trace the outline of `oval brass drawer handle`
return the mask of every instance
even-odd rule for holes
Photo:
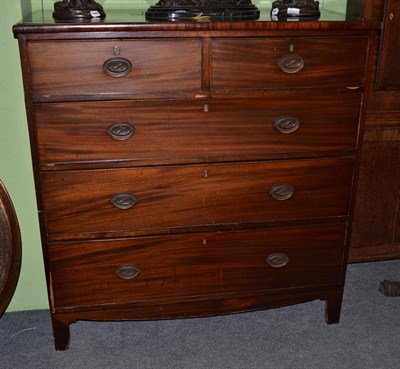
[[[288,116],[284,116],[277,118],[274,122],[274,126],[275,128],[278,132],[286,134],[294,132],[298,129],[300,125],[300,121],[297,118]]]
[[[103,65],[103,69],[106,74],[112,77],[116,77],[116,78],[125,76],[126,75],[132,70],[132,65],[131,61],[125,58],[121,57],[114,57],[105,61]]]
[[[137,204],[138,200],[132,193],[118,193],[112,198],[111,203],[116,207],[123,210],[126,210],[131,208]]]
[[[292,197],[294,193],[294,187],[288,184],[277,184],[273,186],[272,186],[269,193],[272,198],[282,201],[282,200],[286,200]]]
[[[295,55],[288,55],[281,57],[278,61],[278,67],[284,72],[290,74],[296,73],[303,69],[304,65],[304,61],[302,57]]]
[[[289,258],[287,254],[283,253],[275,253],[268,255],[268,257],[266,259],[267,264],[272,267],[275,268],[281,268],[287,265],[288,264],[290,259]]]
[[[133,279],[139,276],[141,272],[141,271],[136,265],[132,264],[125,264],[127,265],[122,265],[120,266],[116,269],[115,274],[122,279],[127,280]]]
[[[111,125],[107,130],[107,132],[112,139],[120,141],[127,140],[133,136],[135,134],[136,130],[134,126],[129,123],[125,123],[119,122]]]

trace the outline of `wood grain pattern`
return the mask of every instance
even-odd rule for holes
[[[377,250],[376,254],[379,254],[379,246],[400,242],[399,237],[400,211],[399,205],[400,193],[400,168],[398,164],[400,157],[400,140],[396,141],[386,141],[380,140],[376,142],[365,142],[364,145],[358,193],[356,199],[355,218],[352,235],[352,248],[358,248],[375,246]]]
[[[383,107],[380,109],[372,110],[368,111],[366,119],[366,128],[387,128],[389,127],[400,128],[400,109],[397,110],[393,109],[386,109]]]
[[[137,230],[166,227],[189,227],[211,224],[289,220],[347,215],[349,210],[349,192],[353,179],[353,158],[344,159],[326,159],[237,164],[142,168],[132,169],[64,172],[42,174],[44,193],[44,208],[49,235],[76,233]],[[277,201],[269,195],[270,187],[286,182],[294,187],[295,193],[292,198],[285,201]],[[117,193],[133,193],[139,202],[130,210],[122,210],[114,207],[110,201]]]
[[[4,314],[14,294],[18,281],[20,272],[22,255],[22,248],[19,224],[13,204],[3,182],[0,179],[0,317]]]
[[[284,99],[272,94],[264,98],[245,99],[225,99],[188,102],[179,100],[155,102],[108,102],[37,105],[35,109],[40,161],[44,164],[59,164],[73,162],[81,163],[106,160],[143,161],[152,158],[163,160],[196,157],[218,156],[222,159],[231,155],[242,155],[280,153],[340,150],[355,150],[358,131],[358,120],[361,98],[360,94],[323,95],[307,96],[290,95]],[[135,133],[128,141],[114,141],[107,133],[107,129],[116,122],[128,122],[136,129]],[[290,134],[282,134],[274,128],[275,119],[286,116],[296,117],[300,123],[300,129]],[[308,106],[309,99],[313,99],[313,109]]]
[[[59,38],[60,32],[65,39],[80,33],[80,37],[92,39],[100,36],[95,33],[101,33],[100,37],[109,37],[113,32],[117,32],[124,37],[132,37],[132,34],[155,33],[164,35],[171,32],[178,33],[182,36],[186,33],[219,32],[234,32],[243,31],[248,33],[285,31],[299,34],[312,30],[318,33],[332,31],[349,33],[359,30],[380,29],[380,20],[375,17],[360,17],[360,4],[356,4],[359,0],[347,0],[348,5],[355,4],[356,9],[345,22],[336,21],[337,18],[330,19],[330,12],[326,12],[323,18],[317,21],[295,22],[276,22],[270,20],[268,7],[259,7],[264,16],[259,21],[238,21],[232,22],[226,21],[214,22],[145,22],[143,14],[111,9],[107,9],[107,17],[99,22],[58,22],[53,19],[51,11],[38,11],[27,16],[22,23],[16,24],[13,28],[14,35],[28,35],[34,38],[44,35],[49,39]],[[364,0],[371,4],[375,10],[383,0]]]
[[[286,228],[264,231],[201,234],[195,235],[143,238],[119,241],[109,241],[84,243],[56,244],[50,246],[52,281],[54,287],[56,308],[65,307],[117,304],[121,303],[168,299],[182,297],[186,299],[203,295],[228,294],[240,291],[270,290],[296,287],[337,285],[340,281],[340,275],[346,226],[342,224],[337,225],[299,228]],[[134,264],[140,268],[141,272],[139,276],[131,280],[123,280],[114,274],[119,265]],[[283,268],[271,268],[266,262],[266,256],[276,252],[285,252],[289,257],[289,263]]]
[[[201,39],[146,40],[119,40],[89,41],[84,43],[77,41],[31,42],[28,49],[33,86],[32,97],[40,96],[50,99],[62,99],[66,95],[82,95],[88,98],[94,95],[108,95],[128,94],[138,95],[151,92],[184,91],[201,91]],[[123,77],[115,78],[108,75],[103,71],[103,63],[114,56],[114,46],[120,47],[120,56],[130,60],[133,65],[133,71]]]
[[[287,38],[254,38],[250,40],[242,38],[232,39],[216,39],[212,41],[212,81],[211,86],[213,90],[300,88],[304,86],[311,87],[358,87],[364,85],[364,79],[367,44],[367,38],[305,38],[289,37]],[[304,59],[304,68],[297,73],[289,74],[282,72],[277,65],[278,59],[286,55],[297,55]],[[293,52],[290,52],[290,45],[293,45]]]
[[[399,173],[400,147],[400,126],[399,55],[399,25],[400,3],[396,1],[373,0],[364,4],[371,10],[380,10],[380,18],[384,23],[384,31],[382,36],[380,48],[375,51],[375,55],[377,67],[373,75],[375,84],[369,99],[368,112],[366,122],[367,129],[364,136],[364,147],[354,219],[354,229],[351,244],[349,260],[353,262],[359,262],[400,258],[399,225],[399,214],[398,203],[400,194]]]
[[[386,5],[384,27],[381,43],[379,57],[379,62],[377,78],[377,85],[378,89],[389,90],[400,90],[400,72],[399,53],[398,51],[400,47],[400,3],[396,0],[387,0]]]
[[[359,5],[361,5],[361,15],[363,19],[381,21],[383,17],[384,10],[385,0],[358,0],[356,1],[360,4],[353,4],[356,2],[352,1],[348,1],[348,6],[352,4],[357,9],[358,6],[358,11],[360,10]]]
[[[126,19],[126,14],[115,20],[112,13],[100,24],[64,24],[35,19],[13,27],[20,44],[45,262],[56,349],[67,349],[70,339],[69,324],[80,319],[102,320],[149,319],[203,316],[249,311],[317,299],[326,300],[326,322],[335,323],[339,321],[348,247],[348,222],[352,217],[352,195],[358,171],[359,152],[370,79],[366,74],[373,62],[376,34],[381,22],[360,21],[352,16],[346,22],[209,22],[153,23]],[[102,70],[104,62],[116,56],[129,59],[134,70],[121,77],[111,77]],[[287,75],[276,66],[279,58],[288,54],[302,57],[305,65],[298,73]],[[129,123],[135,130],[128,140],[115,140],[106,132],[114,123]],[[274,122],[283,116],[299,128],[285,135],[274,128]],[[265,261],[272,254],[279,254],[288,264],[279,269]],[[271,188],[280,188],[281,200],[270,196]]]

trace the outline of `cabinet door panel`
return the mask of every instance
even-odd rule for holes
[[[356,200],[354,225],[353,226],[350,257],[351,261],[360,261],[399,257],[400,235],[400,169],[399,165],[400,155],[400,141],[384,141],[380,142],[364,142],[359,182]]]
[[[387,0],[384,18],[384,29],[381,42],[377,78],[377,88],[385,90],[400,90],[400,11],[400,2],[397,0]]]

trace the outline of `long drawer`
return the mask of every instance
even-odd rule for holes
[[[116,231],[141,230],[168,227],[182,227],[228,223],[238,223],[289,220],[347,215],[349,210],[349,200],[353,174],[353,158],[335,159],[295,160],[234,164],[153,167],[111,170],[50,172],[42,173],[44,208],[48,234],[53,235]]]
[[[194,157],[205,157],[235,155],[259,155],[271,153],[280,153],[354,149],[356,145],[361,94],[297,96],[290,95],[283,98],[275,94],[266,98],[213,100],[206,102],[164,101],[160,102],[102,102],[39,104],[35,107],[35,112],[40,162],[46,164],[111,160],[136,160],[159,159],[189,160]]]
[[[240,90],[296,88],[312,88],[355,87],[364,85],[365,64],[367,53],[368,38],[345,38],[287,37],[259,38],[212,39],[211,86],[213,90]]]
[[[81,306],[102,305],[165,299],[206,295],[213,295],[243,291],[269,290],[308,286],[322,286],[339,284],[346,226],[344,223],[335,225],[277,229],[247,232],[212,233],[120,240],[58,244],[50,245],[51,284],[56,308]]]
[[[69,95],[90,98],[108,95],[129,94],[140,95],[148,93],[175,91],[201,91],[202,72],[201,39],[187,39],[138,40],[64,41],[45,41],[29,42],[28,47],[28,53],[31,64],[30,69],[32,81],[32,95],[46,99],[61,99]]]

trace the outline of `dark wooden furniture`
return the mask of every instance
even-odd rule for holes
[[[21,264],[21,258],[22,254],[20,230],[18,220],[10,197],[2,181],[0,179],[0,317],[4,314],[14,294],[19,277]]]
[[[396,0],[374,0],[363,3],[362,16],[366,19],[383,21],[384,25],[381,41],[375,51],[375,59],[371,82],[371,90],[367,111],[362,160],[356,202],[355,213],[350,252],[350,261],[355,262],[400,258],[400,118],[400,12],[400,2]]]
[[[348,243],[366,102],[379,22],[364,22],[354,19],[337,22],[322,19],[318,22],[271,22],[265,13],[258,22],[145,23],[141,17],[108,10],[106,21],[95,23],[54,23],[38,14],[13,28],[20,46],[44,253],[56,349],[66,349],[69,343],[69,324],[77,320],[157,319],[214,315],[256,310],[317,299],[326,300],[327,323],[338,323],[347,261]]]

